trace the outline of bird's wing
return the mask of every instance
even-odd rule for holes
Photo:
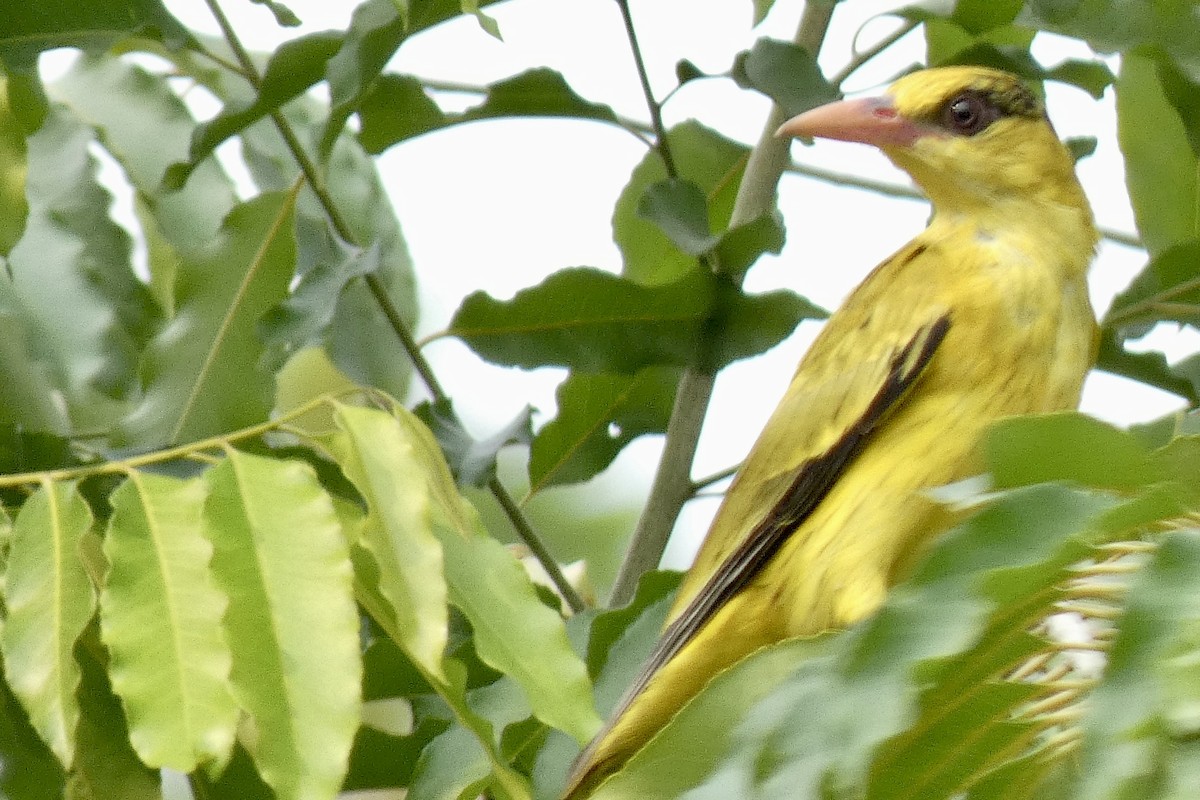
[[[913,316],[911,307],[863,298],[869,303],[854,303],[855,298],[828,325],[799,366],[790,386],[739,470],[678,593],[669,621],[676,619],[740,547],[750,547],[787,503],[803,508],[806,517],[830,489],[857,450],[838,456],[851,442],[856,447],[915,382],[949,329],[949,317],[944,307],[931,308],[909,323],[884,319],[868,330],[853,305],[864,306],[878,318],[891,311],[901,318]]]
[[[919,326],[916,332],[891,351],[874,389],[863,392],[864,401],[855,418],[841,428],[841,433],[819,453],[813,453],[788,472],[786,483],[770,505],[760,506],[749,524],[749,532],[737,541],[687,604],[677,613],[613,715],[614,721],[645,687],[659,669],[677,655],[726,602],[749,584],[788,538],[814,510],[867,441],[871,433],[919,379],[951,327],[948,313]],[[780,454],[775,451],[795,452],[795,445],[787,446],[790,432],[784,427],[775,429],[756,444],[754,461]],[[781,411],[805,414],[805,409],[788,409],[786,400],[768,426],[769,430]],[[777,474],[766,476],[778,483]]]

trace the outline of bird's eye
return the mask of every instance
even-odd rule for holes
[[[983,97],[973,93],[959,95],[948,103],[943,112],[943,123],[947,129],[957,133],[969,136],[977,134],[993,122],[999,115],[993,106],[988,104]]]

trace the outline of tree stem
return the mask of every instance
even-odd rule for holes
[[[694,493],[691,470],[701,428],[711,398],[715,375],[691,367],[684,372],[679,384],[664,444],[664,449],[645,509],[639,521],[609,600],[610,605],[623,605],[632,598],[639,578],[647,570],[657,567],[683,505]],[[777,185],[788,160],[788,143],[775,137],[774,132],[785,119],[782,110],[774,106],[750,156],[735,202],[730,221],[731,227],[757,218],[774,207]],[[810,0],[806,5],[793,41],[816,56],[824,39],[835,6],[830,0]],[[627,14],[626,2],[620,1]]]

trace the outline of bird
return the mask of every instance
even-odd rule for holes
[[[1038,95],[1013,74],[979,66],[925,68],[901,77],[878,97],[835,101],[795,116],[779,127],[778,137],[824,138],[874,145],[914,180],[932,204],[928,227],[873,270],[825,323],[736,475],[680,588],[660,639],[607,724],[574,763],[563,798],[584,798],[614,773],[716,675],[757,649],[778,641],[849,627],[881,606],[890,587],[909,572],[927,543],[954,523],[954,515],[930,496],[933,489],[983,473],[982,440],[989,425],[1004,417],[1076,408],[1099,342],[1086,277],[1099,238],[1069,150],[1059,140]]]

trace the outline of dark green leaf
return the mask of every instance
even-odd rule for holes
[[[327,31],[307,35],[285,42],[273,54],[265,69],[258,93],[251,102],[235,101],[230,103],[213,119],[196,127],[191,141],[187,162],[175,164],[166,171],[163,184],[170,190],[181,189],[196,165],[208,158],[220,144],[301,94],[324,77],[327,63],[340,48],[342,41],[341,33]]]
[[[277,24],[283,27],[298,27],[303,23],[290,8],[283,3],[276,0],[251,0],[252,2],[266,6],[271,12],[275,18]]]
[[[734,361],[760,354],[773,347],[790,335],[801,321],[807,319],[824,319],[829,315],[824,310],[789,290],[779,290],[759,295],[748,295],[730,284],[722,284],[718,297],[718,309],[710,327],[716,342],[705,355],[704,367],[714,370]]]
[[[657,153],[651,151],[636,168],[617,202],[613,217],[614,238],[623,255],[623,275],[642,284],[662,284],[677,280],[695,268],[695,259],[680,250],[662,232],[657,225],[640,217],[636,211],[647,188],[669,177]],[[680,177],[698,186],[705,195],[709,216],[708,230],[723,231],[727,226],[749,150],[743,145],[732,141],[698,123],[689,121],[673,128],[667,134]]]
[[[1169,2],[1165,3],[1154,0],[1027,0],[1018,21],[1030,27],[1084,40],[1095,49],[1103,53],[1126,52],[1142,44],[1155,44],[1160,46],[1182,65],[1194,69],[1200,66],[1200,23],[1187,3]]]
[[[571,117],[616,122],[616,116],[609,106],[590,102],[576,94],[558,72],[545,68],[536,68],[490,85],[485,102],[464,112],[460,118],[465,121],[502,117],[536,116],[543,117]]]
[[[694,63],[687,59],[682,59],[676,63],[675,73],[679,86],[691,81],[707,77],[710,77],[697,67]]]
[[[509,423],[496,433],[482,440],[475,439],[464,427],[447,400],[423,403],[414,410],[418,417],[430,428],[442,450],[456,480],[460,485],[485,486],[495,475],[497,455],[502,448],[515,444],[528,444],[532,438],[531,422],[532,408],[528,406]]]
[[[571,373],[556,391],[558,415],[540,429],[532,441],[529,464],[530,493],[534,493],[549,486],[588,480],[607,468],[620,451],[632,440],[644,434],[664,432],[673,406],[678,370],[670,368],[649,367],[629,375]]]
[[[1165,475],[1153,465],[1149,452],[1131,434],[1074,411],[1046,415],[1009,418],[994,425],[987,438],[986,447],[988,466],[996,485],[1002,488],[1052,481],[1067,481],[1089,486],[1121,490],[1132,490],[1163,479]]]
[[[426,93],[423,84],[414,77],[388,74],[382,76],[368,88],[359,105],[360,131],[359,140],[368,153],[377,154],[396,143],[445,126],[451,120]]]
[[[71,3],[47,4],[31,0],[10,0],[4,10],[4,25],[0,32],[0,59],[11,71],[26,71],[35,67],[37,55],[42,51],[60,47],[75,47],[94,52],[106,50],[116,41],[130,34],[149,35],[176,49],[194,43],[191,35],[167,10],[159,0],[77,0]]]
[[[748,51],[739,55],[732,69],[732,75],[740,87],[754,89],[770,97],[789,117],[839,98],[841,93],[824,78],[814,58],[806,49],[795,44],[762,38]]]
[[[709,217],[704,194],[693,182],[677,179],[669,179],[649,186],[638,203],[637,210],[638,216],[653,223],[683,252],[693,257],[708,252],[721,240],[709,231]]]
[[[1083,159],[1093,155],[1098,145],[1098,140],[1096,137],[1087,136],[1083,137],[1072,137],[1063,141],[1071,155],[1073,161],[1077,163]]]
[[[712,308],[716,281],[706,272],[695,270],[669,285],[648,287],[591,268],[573,268],[557,271],[538,286],[520,291],[509,301],[499,301],[477,292],[466,298],[452,320],[448,332],[464,340],[483,357],[492,362],[527,368],[551,365],[565,366],[579,371],[631,373],[653,364],[687,365],[695,357],[699,333]]]
[[[0,772],[0,793],[12,800],[59,800],[63,797],[65,776],[59,763],[30,726],[26,716],[6,682],[0,680],[0,754],[4,767]]]
[[[979,35],[996,28],[1006,26],[1012,23],[1023,6],[1022,0],[960,0],[955,5],[951,18],[971,34]]]
[[[28,208],[26,197],[26,170],[18,166],[26,164],[26,149],[25,132],[13,109],[13,99],[9,95],[11,83],[0,74],[0,162],[11,166],[0,173],[0,257],[6,257],[23,232]]]
[[[1099,61],[1088,61],[1069,59],[1045,71],[1045,78],[1072,85],[1084,90],[1096,99],[1100,99],[1107,88],[1115,82],[1116,78],[1107,64]]]

